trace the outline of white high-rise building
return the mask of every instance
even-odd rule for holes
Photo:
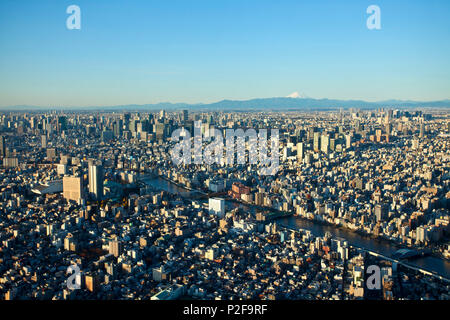
[[[299,142],[301,143],[297,143],[297,156],[298,162],[302,162],[304,155],[304,146],[303,142]]]
[[[89,167],[89,193],[94,196],[97,200],[101,200],[103,196],[103,179],[104,179],[102,166],[92,165],[90,166]]]
[[[42,148],[45,148],[43,149],[47,148],[48,144],[47,135],[41,135],[41,144]]]
[[[219,217],[223,217],[225,214],[225,200],[222,198],[210,198],[209,201],[209,211],[210,213],[218,215]]]

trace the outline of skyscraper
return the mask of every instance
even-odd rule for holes
[[[103,196],[103,179],[104,181],[103,166],[91,165],[89,167],[89,193],[98,200],[101,200]]]
[[[321,151],[324,153],[328,154],[329,148],[329,135],[327,134],[322,134],[321,139]]]
[[[219,217],[223,217],[225,213],[225,200],[221,198],[210,198],[209,201],[209,211],[210,213],[218,215]]]
[[[320,148],[320,132],[314,132],[313,139],[313,148],[315,152],[319,152]]]
[[[63,178],[63,195],[65,199],[70,200],[78,201],[78,200],[83,198],[83,188],[82,177],[70,177],[68,176]]]
[[[109,241],[109,253],[115,256],[116,257],[120,256],[122,252],[122,243],[116,239],[114,240]]]
[[[298,144],[297,142],[297,158],[298,162],[302,162],[304,154],[304,147],[303,142],[299,142]]]
[[[184,124],[187,120],[188,122],[188,110],[182,110],[182,121]]]
[[[116,119],[116,120],[113,125],[113,132],[115,137],[120,137],[122,135],[123,121],[122,119]]]
[[[423,138],[425,133],[425,128],[424,123],[420,123],[419,130],[419,138]]]
[[[47,135],[41,135],[41,144],[42,148],[45,148],[43,149],[47,148]]]
[[[96,275],[92,274],[88,273],[90,274],[86,274],[85,279],[86,289],[91,292],[95,292],[97,290],[98,284],[98,279]]]
[[[163,122],[165,119],[166,115],[165,110],[161,110],[160,113],[159,119],[160,118]]]
[[[160,140],[164,138],[165,136],[165,132],[166,128],[164,123],[156,123],[154,126],[154,130],[156,137],[156,139]]]
[[[57,122],[58,123],[58,127],[59,131],[67,130],[67,120],[66,116],[59,116]]]
[[[376,221],[382,221],[386,219],[387,217],[388,209],[386,205],[384,204],[377,204],[375,207],[375,213]]]
[[[348,134],[346,136],[345,134],[346,147],[347,149],[351,147],[352,141],[352,135]]]
[[[6,145],[5,138],[4,136],[0,136],[0,156],[2,157],[6,157]]]
[[[386,135],[389,136],[391,133],[391,125],[390,123],[386,123],[385,126]]]

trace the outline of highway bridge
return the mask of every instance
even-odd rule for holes
[[[438,273],[414,266],[408,263],[398,259],[391,257],[386,256],[374,251],[369,250],[364,248],[353,245],[348,245],[362,252],[366,252],[371,255],[377,257],[381,258],[384,260],[390,261],[397,264],[402,266],[419,272],[426,275],[434,277],[447,283],[450,283],[450,279],[447,278],[438,274]]]

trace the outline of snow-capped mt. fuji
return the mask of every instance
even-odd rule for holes
[[[304,94],[300,94],[300,93],[296,91],[292,93],[285,97],[290,98],[307,98]]]

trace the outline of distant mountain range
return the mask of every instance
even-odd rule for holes
[[[318,99],[298,97],[276,97],[274,98],[264,98],[245,100],[224,100],[212,103],[203,104],[173,103],[162,103],[138,105],[137,104],[110,106],[70,107],[61,107],[23,106],[0,107],[0,110],[15,111],[69,110],[84,111],[102,110],[101,111],[148,111],[165,109],[166,110],[179,110],[183,109],[194,110],[213,110],[235,111],[256,110],[268,111],[281,110],[286,111],[293,110],[330,110],[342,108],[345,109],[353,108],[362,109],[387,108],[396,108],[400,109],[409,108],[450,108],[450,100],[432,101],[425,102],[421,101],[399,100],[390,100],[375,102],[369,102],[361,100]]]

